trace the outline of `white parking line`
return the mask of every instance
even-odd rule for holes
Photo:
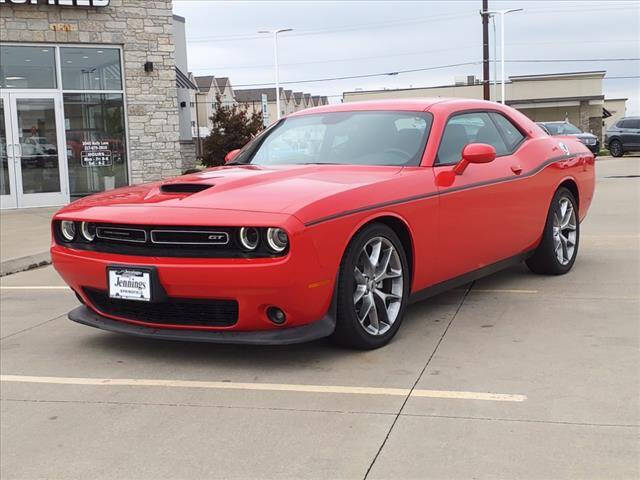
[[[0,290],[68,290],[71,288],[67,286],[0,286]]]
[[[526,294],[537,294],[540,292],[537,290],[515,289],[482,289],[472,288],[469,293],[503,293]]]
[[[391,388],[344,386],[260,383],[245,383],[210,381],[168,380],[158,379],[117,379],[95,378],[52,377],[10,375],[0,375],[0,382],[96,386],[119,386],[220,389],[274,391],[331,394],[373,395],[406,396],[411,392],[411,396],[425,398],[438,398],[495,401],[520,402],[527,400],[526,395],[477,392],[429,390],[413,390],[402,388]]]

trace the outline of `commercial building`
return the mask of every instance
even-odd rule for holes
[[[522,112],[534,121],[560,121],[567,120],[585,131],[591,132],[601,138],[605,127],[604,120],[611,114],[605,107],[605,99],[602,82],[606,71],[589,71],[554,74],[511,76],[505,86],[506,103]],[[454,97],[476,99],[483,99],[483,86],[471,75],[453,85],[418,88],[344,92],[343,97],[344,102],[390,98],[432,97]],[[618,99],[615,106],[618,111],[624,111],[624,103],[627,99]],[[499,88],[491,90],[491,99],[496,101],[500,94]]]
[[[189,91],[195,87],[186,74],[186,49],[175,41],[174,30],[184,38],[184,19],[172,16],[172,0],[156,0],[152,2],[113,0],[0,0],[0,156],[2,160],[0,195],[2,208],[60,205],[85,195],[129,184],[155,180],[178,174],[193,165],[195,157],[190,131]]]

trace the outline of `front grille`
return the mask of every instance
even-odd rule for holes
[[[229,243],[229,234],[225,232],[210,230],[154,230],[151,230],[151,242],[157,244],[180,245],[225,245]]]
[[[54,223],[54,233],[57,244],[76,249],[135,256],[198,258],[272,258],[285,255],[289,252],[274,253],[267,248],[266,238],[262,238],[259,246],[256,250],[248,251],[242,247],[239,241],[239,227],[195,226],[178,226],[109,224],[103,223],[96,224],[96,233],[94,241],[88,242],[78,233],[72,242],[65,241],[60,235],[59,220]],[[76,231],[80,232],[79,223],[77,223]]]
[[[85,288],[84,291],[90,301],[97,309],[106,314],[117,316],[122,318],[156,324],[191,326],[225,327],[233,325],[237,322],[238,314],[238,302],[234,300],[217,300],[205,299],[171,298],[161,302],[145,302],[110,298],[106,291]]]
[[[147,239],[147,235],[145,230],[125,227],[110,227],[98,226],[96,229],[96,237],[103,240],[110,240],[126,242],[141,243],[145,243]]]

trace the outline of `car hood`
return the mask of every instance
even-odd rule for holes
[[[76,201],[64,208],[60,213],[68,213],[98,209],[104,213],[104,207],[139,207],[129,210],[138,216],[148,208],[171,207],[194,208],[292,214],[319,201],[329,201],[338,197],[344,192],[365,188],[377,183],[391,180],[401,171],[402,167],[384,166],[310,165],[263,166],[244,165],[217,167],[194,174],[179,177],[166,181],[121,188],[93,195]],[[180,191],[203,189],[194,193]],[[153,217],[159,212],[153,211]],[[143,219],[134,219],[143,223]],[[335,208],[341,208],[338,203]]]

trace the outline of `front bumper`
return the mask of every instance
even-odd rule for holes
[[[85,306],[80,306],[69,312],[69,319],[78,323],[113,332],[142,337],[168,340],[233,344],[266,345],[281,345],[302,343],[326,337],[332,334],[335,328],[335,318],[329,313],[316,322],[302,326],[270,330],[246,332],[230,330],[226,331],[180,330],[148,327],[114,320],[98,314],[94,312]]]
[[[334,262],[320,261],[313,240],[304,234],[296,235],[288,253],[285,257],[248,259],[234,258],[192,258],[135,256],[73,249],[53,243],[51,254],[54,267],[66,282],[78,295],[94,316],[92,321],[85,320],[80,322],[107,329],[159,338],[192,339],[199,337],[214,341],[248,343],[291,343],[313,337],[320,332],[328,336],[333,330],[328,328],[329,322],[325,321],[322,328],[314,327],[311,333],[300,334],[295,328],[312,325],[329,316],[338,265]],[[88,292],[92,290],[107,291],[107,266],[154,267],[159,282],[167,297],[178,300],[237,300],[237,318],[233,324],[215,326],[211,324],[197,325],[166,321],[160,322],[155,319],[144,321],[112,311],[104,311],[92,302]],[[286,320],[281,326],[269,320],[266,312],[271,305],[280,309],[286,314]],[[245,340],[245,337],[260,338],[260,341]],[[80,321],[77,312],[72,320]]]

